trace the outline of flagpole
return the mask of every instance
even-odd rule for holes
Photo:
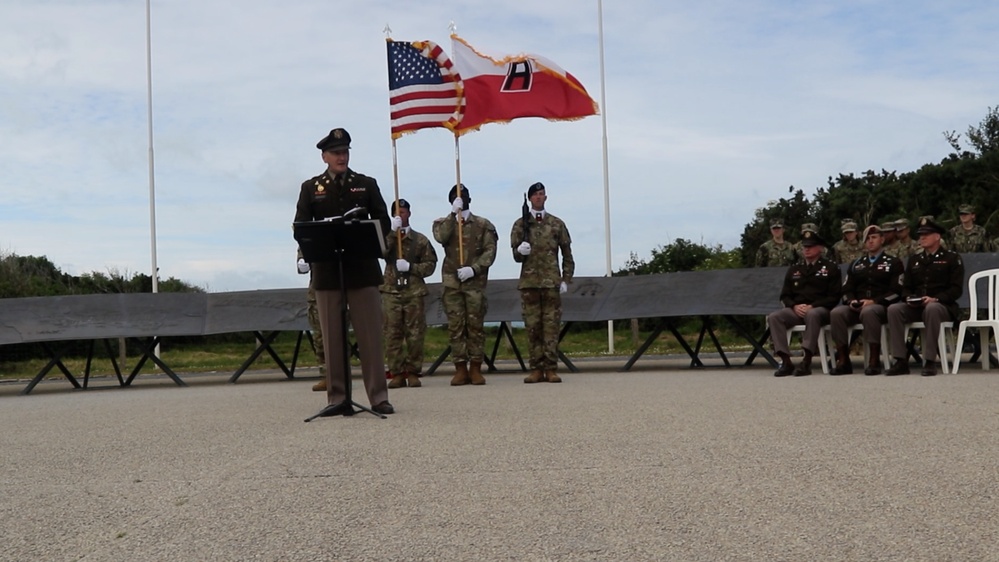
[[[394,184],[395,206],[395,214],[398,215],[400,207],[399,202],[400,196],[397,154],[397,147],[396,140],[393,136],[392,141],[392,151],[393,173]],[[397,244],[397,256],[400,260],[403,257],[402,242],[402,228],[396,230]]]
[[[603,16],[602,0],[597,0],[598,18],[599,59],[601,111],[602,133],[602,152],[603,174],[604,200],[605,246],[606,276],[612,277],[612,260],[610,226],[611,228],[610,215],[609,172],[608,167],[607,111],[605,83]],[[614,353],[614,339],[613,320],[608,320],[608,353]]]
[[[149,193],[150,235],[151,245],[152,293],[158,293],[158,277],[156,231],[154,160],[153,128],[152,111],[152,82],[151,59],[151,11],[150,0],[146,0],[146,45],[147,79],[147,117],[148,139],[148,169]]]
[[[460,167],[459,134],[454,134],[455,146],[455,157],[456,179],[456,197],[461,198],[462,189]],[[460,212],[456,217],[458,233],[459,251],[459,268],[465,265],[464,261],[463,242],[463,218]]]

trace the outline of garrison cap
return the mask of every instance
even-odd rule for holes
[[[803,247],[820,246],[827,246],[826,242],[815,232],[810,230],[803,233],[801,243]]]
[[[529,187],[527,193],[528,197],[530,197],[535,193],[546,189],[544,185],[540,182],[536,182]]]
[[[337,128],[332,130],[331,130],[329,134],[317,143],[317,148],[323,151],[331,151],[337,149],[349,149],[350,147],[351,138],[348,132],[342,128]]]
[[[867,240],[868,237],[872,234],[876,234],[881,235],[882,231],[878,225],[873,225],[873,224],[866,227],[863,232],[863,240]]]
[[[848,232],[855,232],[858,230],[858,226],[856,222],[852,219],[843,219],[841,222],[841,232],[845,233]]]
[[[770,227],[771,229],[778,228],[783,228],[784,224],[784,220],[779,218],[775,218],[770,220]]]
[[[961,204],[958,209],[960,214],[975,214],[975,206],[968,204]]]
[[[934,221],[932,216],[925,216],[920,218],[917,229],[917,233],[921,235],[923,234],[936,233],[942,235],[947,231],[943,227]]]
[[[410,203],[405,199],[399,198],[398,203],[399,208],[411,209]],[[397,210],[396,201],[393,201],[391,207],[391,215],[395,215]]]

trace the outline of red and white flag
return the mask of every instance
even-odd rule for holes
[[[464,94],[464,109],[460,120],[456,126],[448,126],[458,135],[477,130],[485,123],[504,122],[523,117],[539,117],[551,120],[575,120],[598,113],[598,106],[578,80],[555,63],[539,55],[527,54],[508,56],[498,60],[478,52],[457,35],[453,35],[452,61],[454,68],[461,77]]]
[[[451,61],[440,47],[431,41],[403,42],[388,40],[387,47],[391,128],[392,138],[397,139],[403,134],[430,127],[443,127],[451,129],[457,125],[461,110],[461,78],[455,72]]]

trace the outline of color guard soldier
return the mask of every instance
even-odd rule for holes
[[[768,315],[767,321],[776,355],[782,363],[773,376],[781,377],[789,375],[802,376],[810,375],[812,359],[817,352],[822,326],[829,323],[831,309],[839,302],[841,293],[841,273],[837,264],[821,256],[826,245],[819,235],[810,231],[806,231],[801,242],[804,256],[803,262],[790,266],[785,276],[780,298],[783,308]],[[802,362],[796,368],[791,364],[787,335],[789,327],[805,324],[805,330],[802,340],[804,355]]]
[[[884,252],[882,235],[877,225],[869,225],[863,232],[865,255],[857,259],[849,266],[843,289],[843,302],[831,312],[831,335],[836,346],[837,362],[832,375],[852,374],[852,366],[849,355],[848,327],[860,322],[864,325],[863,333],[865,345],[869,345],[869,363],[865,370],[865,375],[876,375],[881,373],[881,328],[887,321],[887,307],[900,300],[902,289],[902,278],[904,267],[901,260]]]
[[[307,298],[308,310],[307,314],[311,330],[311,336],[312,347],[318,361],[320,370],[320,380],[312,388],[313,391],[322,392],[327,392],[325,373],[325,354],[321,328],[316,300],[316,294],[312,277],[310,265],[304,259],[300,249],[298,250],[297,269],[299,274],[310,274],[309,284],[307,294]]]
[[[527,197],[530,201],[530,210],[525,203],[523,216],[514,222],[511,233],[511,244],[514,260],[522,265],[518,285],[521,297],[523,318],[528,337],[531,373],[524,379],[525,383],[551,382],[558,383],[563,381],[556,372],[558,363],[557,350],[561,321],[561,295],[567,291],[573,277],[575,266],[571,250],[571,238],[564,222],[545,210],[546,188],[541,182],[529,186]],[[560,268],[559,252],[562,256]]]
[[[962,259],[958,253],[942,248],[940,241],[945,229],[928,217],[921,217],[917,231],[923,252],[910,257],[905,271],[902,296],[904,301],[890,305],[888,311],[890,351],[895,363],[884,373],[889,376],[909,374],[908,351],[904,337],[904,327],[906,323],[921,321],[926,327],[922,343],[924,363],[922,376],[932,376],[937,375],[938,337],[942,321],[959,321],[961,310],[957,302],[964,292],[964,268]]]
[[[469,208],[471,200],[468,189],[462,184],[460,195],[455,185],[447,195],[452,210],[447,216],[435,220],[432,227],[434,238],[443,245],[445,253],[442,269],[443,292],[442,301],[447,316],[452,359],[455,365],[455,374],[450,383],[455,386],[468,384],[481,385],[487,383],[481,372],[481,366],[484,359],[484,319],[488,306],[485,290],[488,279],[488,272],[496,257],[498,236],[495,227],[488,219],[472,214]]]
[[[426,330],[425,298],[428,292],[425,280],[436,270],[437,256],[428,238],[410,227],[411,205],[404,199],[398,199],[398,210],[392,202],[392,232],[386,236],[386,264],[384,274],[384,282],[380,288],[384,315],[384,337],[387,366],[393,378],[388,385],[390,389],[406,387],[420,387],[424,354],[424,342]]]

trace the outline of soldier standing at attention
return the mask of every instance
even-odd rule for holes
[[[772,238],[760,246],[756,255],[756,267],[774,267],[787,266],[794,262],[795,256],[792,245],[784,240],[784,227],[782,219],[772,219],[770,223],[770,230]]]
[[[811,231],[806,231],[801,240],[805,260],[788,267],[779,299],[784,307],[768,315],[767,322],[776,356],[782,363],[773,376],[781,377],[790,375],[801,376],[811,375],[812,358],[817,352],[822,326],[829,323],[831,309],[840,301],[841,287],[841,273],[837,264],[821,256],[826,245],[819,235]],[[795,368],[791,362],[787,336],[788,328],[802,324],[806,326],[802,339],[804,354],[802,362]]]
[[[444,247],[445,255],[441,270],[443,289],[442,301],[447,317],[452,359],[455,365],[455,374],[449,384],[456,386],[468,384],[481,385],[487,383],[481,372],[481,366],[484,359],[484,319],[488,306],[485,290],[488,278],[488,270],[495,261],[498,237],[495,227],[487,218],[473,215],[469,209],[471,200],[467,187],[455,185],[448,194],[451,211],[447,216],[435,220],[432,227],[434,238]]]
[[[858,239],[857,224],[853,219],[843,219],[841,222],[842,239],[836,242],[833,246],[834,261],[841,264],[851,264],[864,254],[864,245],[862,241]]]
[[[353,406],[346,402],[346,375],[344,367],[343,331],[347,329],[340,315],[342,299],[347,299],[361,358],[361,366],[365,389],[373,411],[380,414],[393,414],[395,408],[389,403],[384,367],[381,300],[378,289],[383,279],[377,258],[348,258],[343,259],[343,287],[336,262],[320,262],[311,264],[317,302],[317,308],[325,345],[327,397],[330,408],[324,410],[324,416],[353,415]],[[350,134],[342,128],[336,128],[316,144],[328,170],[302,183],[296,209],[295,222],[312,221],[341,216],[359,206],[362,210],[352,216],[361,219],[380,220],[384,232],[391,226],[388,210],[375,179],[349,169]]]
[[[889,306],[888,315],[890,351],[895,363],[884,373],[889,376],[909,374],[908,353],[903,332],[905,323],[921,321],[925,326],[925,336],[922,340],[924,364],[921,374],[925,376],[937,375],[938,337],[942,321],[959,321],[961,310],[956,301],[964,294],[964,268],[962,258],[958,253],[942,248],[940,242],[944,228],[927,217],[921,217],[917,231],[923,252],[910,257],[905,270],[903,288],[903,301]]]
[[[910,230],[908,222],[906,218],[900,218],[893,222],[896,232],[896,240],[898,244],[896,257],[902,260],[903,264],[907,262],[908,258],[912,255],[921,251],[918,241],[912,239],[910,235]]]
[[[984,227],[975,224],[975,208],[969,204],[961,204],[959,208],[959,214],[960,224],[950,229],[950,246],[953,251],[961,253],[987,252],[989,244]]]
[[[564,221],[546,211],[544,206],[547,199],[545,186],[539,182],[529,186],[527,197],[530,201],[530,211],[525,203],[523,216],[514,222],[511,233],[511,244],[514,260],[522,265],[518,286],[521,295],[522,313],[528,336],[531,374],[524,379],[525,383],[551,382],[558,383],[563,381],[557,374],[557,350],[561,319],[561,295],[567,291],[573,277],[575,266],[571,250],[571,238]],[[559,252],[562,256],[560,268]]]
[[[320,381],[313,385],[312,391],[323,392],[327,391],[325,375],[325,357],[324,346],[316,299],[316,294],[310,267],[309,263],[305,261],[300,250],[298,252],[297,269],[299,274],[310,274],[309,284],[307,294],[308,314],[308,320],[310,325],[312,338],[311,337],[312,347],[318,361],[320,370]]]
[[[398,210],[394,201],[392,205],[392,232],[386,236],[386,264],[384,274],[384,282],[380,288],[384,318],[384,337],[387,366],[393,377],[388,388],[420,387],[424,353],[424,341],[426,330],[425,297],[428,293],[425,280],[436,268],[437,256],[426,236],[412,229],[410,225],[411,205],[404,199],[398,199]],[[400,259],[399,244],[400,237],[402,242]]]

